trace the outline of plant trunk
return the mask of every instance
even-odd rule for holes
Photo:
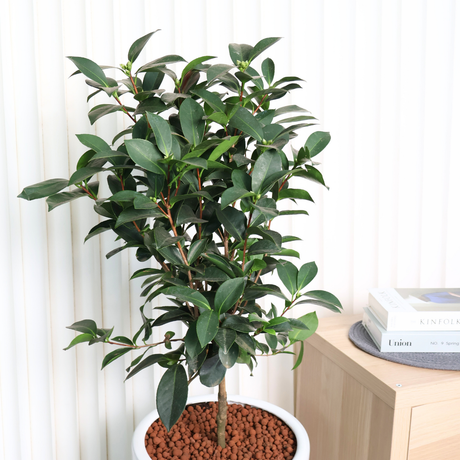
[[[224,448],[226,447],[225,436],[226,432],[227,416],[227,395],[226,391],[225,376],[219,385],[218,396],[218,402],[217,425],[217,439],[218,445]]]

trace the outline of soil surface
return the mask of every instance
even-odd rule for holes
[[[226,448],[222,449],[217,443],[216,428],[217,403],[211,402],[191,405],[187,407],[179,420],[168,434],[159,418],[150,426],[145,437],[146,450],[152,460],[245,460],[249,459],[260,460],[291,460],[294,456],[296,449],[296,443],[294,434],[288,426],[276,416],[261,409],[246,405],[232,404],[228,406],[228,412],[226,432]]]

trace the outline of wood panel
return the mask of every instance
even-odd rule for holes
[[[296,402],[296,416],[304,425],[310,438],[311,446],[311,460],[390,460],[394,410],[323,354],[306,342],[304,361],[297,375],[298,379]],[[398,460],[405,460],[405,457],[394,457]]]
[[[414,407],[412,410],[412,418],[408,460],[425,460],[436,458],[447,460],[458,460],[460,456],[460,399],[454,400]]]

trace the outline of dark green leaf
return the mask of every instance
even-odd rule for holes
[[[281,158],[278,152],[272,150],[268,150],[261,155],[256,161],[252,175],[252,191],[258,194],[262,191],[262,188],[267,178],[276,173],[280,171],[282,168]]]
[[[235,67],[230,65],[224,64],[217,64],[212,66],[207,69],[207,80],[208,84],[217,79],[221,77],[225,74],[230,70],[234,68]]]
[[[222,327],[232,329],[239,332],[247,333],[252,332],[256,330],[253,325],[249,322],[248,318],[240,316],[228,316],[222,324]]]
[[[148,356],[142,361],[133,368],[128,374],[125,380],[128,380],[142,370],[165,359],[163,354],[153,354]]]
[[[134,139],[130,140],[126,140],[125,145],[129,155],[133,161],[143,168],[157,174],[165,174],[165,172],[162,165],[157,162],[163,158],[163,157],[157,148],[149,141],[141,139]]]
[[[249,61],[250,57],[250,53],[252,52],[253,48],[252,46],[245,44],[240,44],[232,43],[228,45],[229,51],[230,56],[234,64],[238,66],[237,61],[243,62],[245,61]]]
[[[255,354],[255,346],[253,338],[248,334],[244,333],[240,333],[238,332],[236,337],[235,342],[241,349],[250,354],[253,355]]]
[[[246,278],[235,278],[226,281],[217,289],[215,297],[215,308],[219,314],[224,313],[233,308],[240,297],[243,293],[246,282]]]
[[[295,265],[290,262],[286,261],[280,261],[277,267],[277,272],[280,279],[291,294],[292,296],[298,291],[297,284],[298,271]]]
[[[104,140],[97,136],[89,134],[77,134],[76,136],[80,142],[84,145],[88,147],[96,152],[107,151],[105,150],[110,150],[110,147]]]
[[[132,222],[148,218],[155,217],[163,217],[163,214],[157,208],[151,209],[136,209],[133,207],[131,207],[121,212],[116,221],[115,229],[129,222]]]
[[[207,343],[213,340],[218,331],[219,323],[219,315],[214,311],[206,311],[200,315],[197,321],[197,325],[196,330],[199,341],[203,348]]]
[[[234,343],[233,344],[228,351],[224,351],[223,347],[219,349],[219,358],[221,362],[226,369],[230,369],[237,361],[239,354],[239,348],[238,344]]]
[[[170,234],[165,228],[161,227],[156,227],[154,230],[154,235],[157,249],[174,245],[178,242],[184,239],[184,236],[177,236],[179,237],[171,236]]]
[[[303,329],[295,329],[289,332],[289,338],[292,343],[298,341],[302,341],[306,339],[312,335],[316,330],[318,326],[318,319],[316,313],[312,312],[305,315],[299,318],[300,321],[303,322],[308,329],[307,330]]]
[[[265,38],[261,40],[254,46],[249,55],[249,59],[247,60],[251,61],[258,56],[264,51],[270,47],[275,43],[281,39],[281,37],[268,37],[270,38]]]
[[[67,350],[80,343],[88,342],[94,339],[94,335],[90,333],[83,333],[74,338],[71,342],[64,350]]]
[[[50,179],[24,188],[20,195],[18,195],[18,198],[22,198],[29,201],[45,197],[56,194],[63,189],[67,187],[68,183],[68,179]]]
[[[284,189],[279,192],[278,195],[278,199],[280,200],[288,198],[291,199],[301,199],[310,201],[314,202],[311,196],[306,190],[300,189],[293,189],[287,188],[289,189]]]
[[[101,370],[109,364],[118,358],[131,351],[131,348],[127,347],[123,347],[115,350],[107,354],[104,358],[102,364]]]
[[[157,390],[156,403],[157,408],[160,418],[169,433],[173,425],[177,422],[185,408],[188,395],[188,382],[186,372],[181,364],[176,364],[165,372],[159,383]]]
[[[271,241],[267,240],[259,240],[250,247],[248,251],[248,254],[252,255],[263,254],[278,254],[281,249],[279,246]]]
[[[200,104],[191,98],[188,98],[182,102],[179,112],[180,123],[185,137],[189,142],[195,146],[202,142],[205,126],[205,122],[203,118],[205,115],[204,111]]]
[[[96,323],[92,320],[82,320],[72,324],[72,325],[66,328],[71,329],[79,332],[93,334],[91,335],[96,336],[97,332],[97,327]]]
[[[218,385],[222,381],[225,376],[226,370],[219,358],[218,353],[210,358],[206,359],[201,368],[199,372],[200,382],[204,385],[208,387],[213,387]]]
[[[82,182],[96,174],[105,170],[104,168],[88,167],[84,167],[74,172],[70,178],[68,182],[68,186],[73,185]]]
[[[248,235],[252,235],[256,234],[262,237],[263,239],[268,240],[274,243],[279,248],[280,248],[283,241],[281,235],[277,232],[260,227],[249,227],[247,233]]]
[[[168,122],[158,115],[146,111],[147,118],[154,133],[158,149],[167,156],[171,153],[172,143],[172,137],[170,128]]]
[[[274,285],[265,284],[263,285],[254,285],[249,288],[246,288],[244,298],[243,296],[243,301],[248,300],[254,300],[258,298],[264,297],[266,295],[273,295],[282,299],[287,301],[287,299],[278,286]]]
[[[275,117],[278,116],[283,115],[287,113],[298,112],[306,112],[306,110],[296,105],[288,105],[275,110]]]
[[[292,370],[296,369],[301,363],[303,358],[304,350],[304,343],[303,340],[300,344],[300,348],[298,356],[295,364]]]
[[[211,310],[209,303],[205,297],[199,292],[192,289],[188,287],[175,287],[166,288],[163,292],[165,295],[174,296],[179,300],[185,302],[189,302],[202,308],[209,310]]]
[[[52,195],[48,197],[46,201],[48,205],[48,212],[60,205],[67,203],[83,196],[88,196],[86,192],[80,189],[77,189],[70,192],[64,192]]]
[[[192,91],[191,90],[192,94],[195,94],[205,101],[215,112],[219,112],[225,115],[225,105],[217,94],[211,92],[204,89],[197,89]]]
[[[190,322],[189,328],[185,336],[184,340],[187,352],[187,353],[192,359],[196,357],[200,354],[204,347],[200,343],[197,334],[197,322]]]
[[[223,225],[230,235],[236,239],[239,242],[243,241],[246,228],[246,217],[244,213],[234,208],[230,207],[222,210],[218,208],[216,211],[217,218]]]
[[[111,219],[110,220],[106,220],[101,222],[95,226],[90,230],[88,234],[85,238],[85,242],[94,236],[104,232],[113,228],[115,221],[116,220]]]
[[[261,69],[265,79],[268,85],[270,86],[274,78],[275,69],[275,65],[271,58],[266,58],[262,63]]]
[[[102,105],[98,105],[91,109],[88,115],[91,125],[95,123],[98,119],[108,114],[113,113],[120,111],[122,111],[122,107],[120,105],[106,104],[100,104]]]
[[[230,126],[237,129],[250,136],[254,138],[259,142],[262,142],[263,138],[263,127],[259,121],[246,109],[240,106],[236,112],[230,120]]]
[[[235,276],[231,267],[231,266],[225,258],[219,255],[212,253],[207,253],[202,255],[232,278],[236,277]]]
[[[215,161],[219,159],[223,153],[227,152],[233,145],[235,145],[239,138],[239,136],[234,136],[230,138],[222,141],[211,153],[208,160],[211,161]]]
[[[89,59],[81,57],[76,57],[68,56],[68,59],[70,59],[84,75],[98,83],[106,87],[110,86],[108,83],[107,78],[99,65]]]
[[[153,69],[160,71],[164,71],[168,69],[161,68],[168,64],[179,62],[186,62],[181,56],[177,55],[167,55],[162,57],[161,57],[149,62],[138,69],[137,73],[149,71]]]
[[[331,135],[327,132],[323,132],[319,131],[311,134],[307,140],[304,146],[308,149],[311,159],[318,154],[327,146],[331,139]]]
[[[188,263],[191,264],[199,257],[205,252],[206,248],[207,242],[205,239],[201,239],[196,241],[191,244],[187,255]]]
[[[316,266],[315,262],[310,262],[301,266],[299,270],[297,281],[298,289],[300,291],[306,286],[316,277],[318,270],[317,266]]]
[[[154,33],[158,32],[159,28],[153,32],[149,33],[138,39],[132,44],[128,52],[128,60],[132,63],[136,60],[139,55],[151,37]]]
[[[235,341],[237,334],[234,330],[230,329],[223,328],[219,328],[219,329],[214,339],[219,347],[224,353],[228,353]]]
[[[277,338],[276,340],[276,335],[271,335],[273,334],[266,333],[264,336],[266,341],[268,345],[272,350],[276,350],[278,343]]]
[[[200,64],[208,60],[213,59],[216,57],[214,56],[208,56],[210,55],[199,57],[189,62],[184,68],[181,75],[182,82],[186,74],[190,71],[195,69]]]
[[[303,294],[302,297],[308,297],[327,303],[339,308],[343,308],[338,298],[332,294],[326,291],[320,290],[313,290],[315,291],[310,291]]]
[[[221,209],[227,208],[226,207],[239,199],[250,196],[254,196],[254,193],[242,188],[238,187],[231,187],[223,192],[221,199]]]

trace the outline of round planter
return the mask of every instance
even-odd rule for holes
[[[285,410],[273,404],[263,401],[247,397],[235,395],[229,395],[227,399],[229,404],[233,403],[250,405],[264,410],[271,413],[281,419],[293,432],[296,438],[297,446],[296,454],[292,460],[309,460],[310,454],[310,444],[308,435],[302,424],[292,415]],[[145,417],[136,428],[133,435],[132,448],[135,460],[150,460],[145,447],[145,434],[152,423],[159,417],[158,413],[155,409]],[[193,404],[205,402],[217,401],[217,395],[205,395],[188,398],[187,404]]]

